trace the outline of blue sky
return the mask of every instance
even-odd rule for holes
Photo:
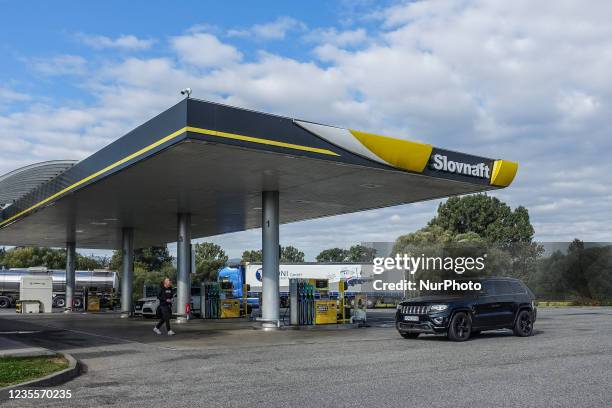
[[[0,174],[37,161],[53,159],[82,159],[179,100],[178,90],[190,85],[196,97],[317,121],[424,141],[443,147],[520,161],[519,173],[512,188],[494,193],[512,206],[523,205],[529,209],[538,239],[552,241],[570,240],[576,237],[593,241],[610,241],[612,229],[605,221],[612,218],[612,188],[603,175],[612,173],[611,113],[612,99],[612,30],[607,17],[612,15],[612,4],[598,1],[585,8],[579,1],[471,1],[425,2],[369,1],[251,2],[153,1],[57,2],[0,0]],[[311,260],[323,247],[346,246],[362,241],[388,241],[422,227],[433,215],[438,202],[429,202],[282,226],[282,242],[303,248]],[[258,230],[212,238],[235,256],[260,244]]]
[[[0,48],[4,60],[0,74],[0,81],[17,84],[33,92],[46,92],[59,104],[63,100],[78,99],[91,102],[92,96],[81,92],[76,84],[43,78],[28,66],[30,58],[45,59],[61,54],[82,56],[92,62],[123,58],[128,54],[117,49],[92,48],[82,41],[83,37],[101,35],[112,38],[128,35],[155,40],[155,46],[131,55],[162,56],[168,53],[168,45],[158,40],[179,34],[198,26],[205,26],[207,32],[220,33],[233,29],[242,29],[258,24],[267,24],[277,17],[293,16],[301,22],[310,26],[341,26],[350,25],[350,19],[359,18],[358,9],[374,2],[353,2],[362,6],[350,6],[351,2],[316,1],[304,2],[258,1],[255,8],[245,1],[180,1],[174,2],[152,1],[107,1],[101,2],[63,1],[56,2],[0,0],[1,14]],[[261,41],[254,43],[239,37],[232,40],[247,57],[264,48],[301,60],[307,59],[310,50],[293,42],[300,34],[289,30],[283,40],[265,44]],[[378,2],[376,8],[385,3]]]

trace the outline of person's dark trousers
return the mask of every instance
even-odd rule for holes
[[[158,330],[165,323],[166,328],[167,332],[171,330],[170,325],[171,314],[172,314],[171,310],[169,306],[162,306],[164,305],[160,306],[161,317],[156,327]]]

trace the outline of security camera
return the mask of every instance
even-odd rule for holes
[[[190,88],[185,88],[181,90],[180,93],[188,98],[189,98],[192,92],[192,89]]]

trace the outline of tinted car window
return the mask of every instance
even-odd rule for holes
[[[525,293],[525,290],[522,285],[518,282],[510,280],[497,280],[492,282],[495,289],[496,294],[501,295],[505,295],[518,294]]]
[[[514,281],[508,281],[508,284],[510,289],[510,293],[515,294],[519,294],[527,292],[525,290],[525,289],[520,282]]]
[[[499,280],[501,281],[494,281],[494,285],[496,289],[496,294],[501,295],[511,294],[511,289],[508,281],[503,281]]]
[[[498,294],[496,285],[493,283],[496,281],[487,280],[482,282],[482,287],[486,294],[489,295],[494,295]]]

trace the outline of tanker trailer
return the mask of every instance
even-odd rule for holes
[[[47,270],[44,268],[15,268],[6,270],[0,270],[0,308],[7,308],[13,306],[18,299],[19,293],[20,278],[24,275],[41,274],[46,274],[52,276],[53,284],[53,307],[58,307],[62,308],[66,306],[65,298],[66,274],[65,270]],[[83,305],[83,297],[85,292],[100,296],[102,303],[110,302],[111,298],[116,295],[119,285],[117,273],[115,271],[101,270],[96,270],[92,271],[76,271],[74,308],[81,308]]]

